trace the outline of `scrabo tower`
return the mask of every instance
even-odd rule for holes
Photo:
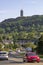
[[[20,10],[20,17],[23,17],[23,10]]]

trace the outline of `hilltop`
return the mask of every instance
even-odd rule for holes
[[[3,20],[5,21],[0,22],[0,33],[6,33],[19,32],[24,31],[28,32],[32,32],[33,30],[39,32],[43,32],[43,15],[32,15],[34,16],[23,17],[11,18]]]

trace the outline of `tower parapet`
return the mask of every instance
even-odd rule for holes
[[[20,17],[23,17],[23,10],[20,10]]]

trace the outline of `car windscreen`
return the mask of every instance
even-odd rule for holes
[[[1,52],[0,54],[8,54],[4,52],[4,53]]]
[[[26,56],[35,56],[37,54],[33,53],[30,53],[26,54]]]

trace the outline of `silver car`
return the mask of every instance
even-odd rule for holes
[[[4,51],[0,51],[0,60],[8,60],[8,52]]]

